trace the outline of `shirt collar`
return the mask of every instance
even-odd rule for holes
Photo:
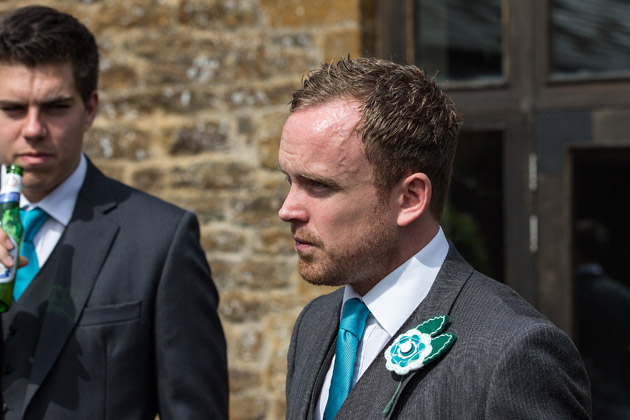
[[[359,298],[364,302],[376,320],[390,336],[394,336],[400,328],[427,295],[446,257],[449,247],[448,243],[441,227],[433,239],[421,250],[375,285],[365,296],[361,297],[351,286],[347,285],[344,290],[343,303],[352,298]],[[392,310],[394,306],[396,310]]]
[[[20,203],[21,208],[34,206],[35,204],[64,226],[68,224],[72,216],[78,195],[86,176],[87,170],[87,160],[85,156],[81,154],[80,162],[78,166],[70,176],[45,197],[37,203],[32,203],[23,195],[21,196]]]

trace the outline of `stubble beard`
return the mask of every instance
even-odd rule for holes
[[[314,241],[319,247],[317,254],[298,254],[298,271],[305,281],[315,285],[338,286],[356,283],[375,284],[385,276],[397,254],[398,249],[395,237],[390,227],[386,225],[383,212],[375,211],[374,218],[374,223],[368,225],[357,237],[347,240],[348,246],[341,248],[327,248],[320,242]]]

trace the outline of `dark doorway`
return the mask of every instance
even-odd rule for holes
[[[630,418],[630,245],[630,148],[585,148],[572,151],[573,266],[575,299],[575,338],[587,368],[592,386],[593,420]]]

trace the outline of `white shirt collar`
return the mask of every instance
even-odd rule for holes
[[[35,204],[64,226],[68,224],[72,216],[78,195],[86,176],[87,170],[87,160],[83,153],[81,155],[80,162],[78,166],[70,176],[45,197],[37,203],[32,203],[22,194],[20,201],[20,207],[30,206]]]
[[[364,302],[378,323],[393,337],[400,328],[427,295],[447,255],[449,246],[441,226],[434,238],[420,251],[384,278],[363,297],[357,294],[351,286],[345,286],[342,309],[348,299],[359,298]],[[396,310],[392,310],[395,306]]]

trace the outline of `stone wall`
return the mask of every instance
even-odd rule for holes
[[[328,290],[308,286],[299,278],[289,229],[276,216],[287,190],[283,175],[276,170],[278,143],[292,89],[298,88],[302,74],[337,56],[358,56],[361,52],[363,0],[42,0],[38,2],[74,14],[95,33],[101,53],[100,112],[85,141],[85,151],[105,173],[197,213],[201,224],[202,242],[221,296],[220,313],[228,340],[232,419],[282,419],[285,411],[284,394],[287,349],[292,325],[301,308],[313,297]],[[34,2],[0,0],[0,13]]]

